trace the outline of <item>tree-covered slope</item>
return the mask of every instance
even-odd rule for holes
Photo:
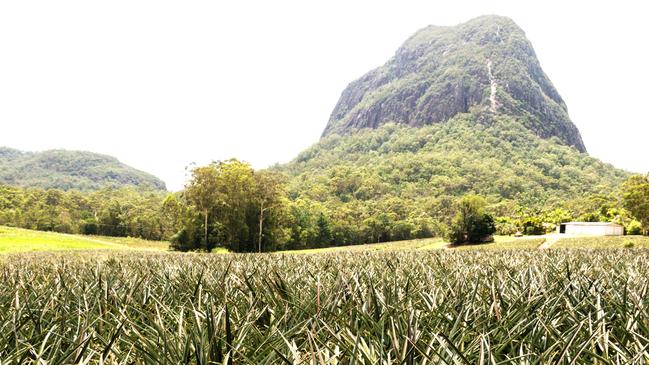
[[[610,216],[619,205],[615,200],[621,184],[630,174],[589,156],[577,128],[570,120],[565,103],[541,68],[532,46],[521,29],[510,19],[497,16],[483,16],[453,27],[428,26],[411,36],[387,63],[353,82],[345,89],[333,111],[320,141],[286,165],[276,167],[292,176],[289,189],[293,204],[294,242],[343,243],[394,240],[445,234],[459,197],[468,194],[479,194],[487,198],[489,212],[501,219],[499,223],[515,222],[516,230],[528,230],[523,225],[529,220],[548,222]]]
[[[511,19],[497,16],[483,16],[462,24],[450,27],[430,26],[418,31],[403,44],[386,64],[368,73],[348,86],[343,92],[331,115],[323,135],[350,133],[359,128],[375,128],[389,122],[418,126],[428,125],[447,121],[459,113],[487,111],[496,114],[515,116],[528,129],[538,136],[545,138],[556,137],[564,144],[573,146],[582,152],[586,150],[579,132],[568,116],[566,105],[542,69],[531,44],[522,30]]]
[[[393,196],[414,200],[475,193],[490,197],[492,202],[501,201],[533,202],[554,205],[589,194],[607,193],[615,189],[630,174],[560,143],[558,138],[543,139],[528,130],[520,120],[507,116],[479,116],[466,113],[458,115],[446,122],[416,128],[392,123],[385,124],[375,129],[366,129],[353,134],[328,136],[302,153],[291,163],[280,168],[294,176],[292,189],[294,196],[298,195],[321,201],[334,200],[342,202],[375,200]]]
[[[59,150],[53,150],[35,153],[31,152],[24,152],[13,149],[1,147],[0,152],[0,184],[19,186],[23,187],[56,188],[64,190],[74,189],[84,191],[95,190],[105,187],[117,187],[130,185],[139,186],[147,186],[160,190],[165,190],[165,184],[159,179],[149,174],[125,165],[113,157],[88,152]]]
[[[325,214],[336,244],[384,241],[444,235],[454,211],[454,204],[461,195],[480,194],[487,198],[490,212],[497,217],[537,217],[561,208],[566,212],[563,219],[572,220],[601,208],[601,204],[593,205],[593,197],[602,197],[606,200],[630,174],[589,156],[559,142],[558,138],[544,139],[531,132],[520,121],[508,116],[484,118],[467,113],[458,115],[444,123],[415,127],[389,123],[374,129],[364,129],[353,134],[328,136],[299,155],[294,161],[278,168],[291,175],[290,196],[296,203],[296,221],[314,221]],[[317,232],[312,240],[318,243]]]

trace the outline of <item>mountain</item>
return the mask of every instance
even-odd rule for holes
[[[475,193],[486,197],[494,214],[501,217],[537,216],[561,208],[574,219],[600,209],[630,174],[589,156],[578,129],[570,120],[566,105],[541,67],[532,46],[521,29],[510,19],[498,16],[484,16],[456,26],[446,27],[429,26],[417,32],[404,43],[387,63],[351,83],[342,93],[319,142],[301,153],[291,162],[276,168],[292,176],[289,189],[291,198],[297,203],[293,216],[298,225],[311,220],[331,232],[333,242],[346,243],[392,240],[443,234],[452,213],[454,200],[465,194]],[[294,241],[304,240],[301,236],[319,236],[306,230],[294,232]]]
[[[118,187],[128,185],[148,187],[158,190],[166,190],[164,182],[149,174],[125,165],[113,157],[89,152],[60,150],[52,150],[41,152],[25,152],[0,146],[0,184],[12,185],[24,187],[55,188],[66,190],[92,191],[105,187]]]
[[[526,38],[524,32],[509,18],[497,16],[483,16],[459,25],[449,27],[429,26],[418,31],[403,44],[386,64],[368,73],[348,86],[343,92],[331,115],[323,137],[334,133],[347,134],[358,128],[375,128],[389,122],[414,126],[428,125],[447,121],[459,113],[473,113],[486,112],[517,117],[528,129],[541,138],[558,137],[564,144],[573,146],[581,152],[587,151],[579,132],[569,118],[566,105],[541,67],[531,44]]]

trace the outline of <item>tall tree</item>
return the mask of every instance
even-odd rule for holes
[[[485,213],[486,203],[485,199],[480,196],[474,195],[465,195],[457,204],[457,212],[453,220],[449,239],[454,243],[458,244],[467,243],[480,243],[487,242],[495,231],[495,226],[493,218],[489,214]]]
[[[254,199],[258,206],[259,211],[258,252],[262,252],[263,227],[267,212],[269,212],[283,204],[286,196],[286,177],[281,173],[265,170],[256,172],[254,176],[255,182],[255,190]]]
[[[244,247],[245,243],[250,241],[250,228],[247,223],[247,213],[251,205],[252,195],[254,191],[254,171],[248,163],[233,159],[225,161],[220,161],[214,164],[217,171],[217,188],[220,199],[219,203],[215,211],[216,213],[215,220],[219,222],[221,233],[227,244],[235,251],[250,251],[250,248]]]
[[[219,194],[219,172],[217,166],[213,164],[207,166],[194,168],[191,172],[192,176],[185,188],[186,198],[203,214],[204,222],[204,244],[209,250],[208,235],[208,231],[210,213],[217,205]]]
[[[646,235],[649,231],[649,175],[634,175],[624,182],[622,186],[623,202],[624,207],[641,223],[643,230]]]

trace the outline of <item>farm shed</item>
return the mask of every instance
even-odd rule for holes
[[[624,228],[620,225],[608,222],[568,222],[562,223],[557,227],[557,233],[564,234],[579,234],[599,236],[619,236],[624,234]]]

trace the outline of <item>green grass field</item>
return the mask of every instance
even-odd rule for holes
[[[390,251],[399,250],[422,249],[440,249],[445,247],[446,243],[441,238],[429,238],[427,239],[421,239],[400,241],[383,243],[368,244],[347,246],[338,246],[322,248],[280,251],[276,253],[304,254],[326,253],[347,252],[374,251]]]
[[[306,254],[346,252],[375,251],[421,250],[456,249],[454,250],[501,249],[537,249],[545,240],[544,238],[534,237],[523,237],[519,238],[507,236],[495,236],[495,241],[491,243],[477,245],[451,246],[441,238],[433,238],[399,241],[383,243],[370,244],[347,246],[339,246],[323,248],[296,250],[279,251],[278,253]]]
[[[8,227],[0,227],[0,254],[7,253],[38,251],[95,250],[135,249],[146,250],[169,250],[169,242],[152,241],[135,238],[123,237],[87,236],[35,231]],[[451,246],[441,238],[432,238],[370,244],[297,250],[279,251],[280,254],[307,254],[353,252],[398,251],[407,250],[433,250],[446,249],[463,251],[468,250],[530,249],[536,249],[546,241],[547,237],[533,236],[523,237],[495,236],[495,242],[486,244],[459,246]],[[649,248],[649,237],[637,236],[621,236],[619,237],[567,237],[559,239],[551,248]],[[228,253],[225,248],[217,248],[212,253]]]
[[[168,243],[164,242],[150,241],[133,238],[90,236],[73,235],[29,230],[7,227],[0,227],[0,254],[7,253],[38,251],[86,250],[112,250],[121,249],[168,250]]]
[[[551,247],[553,248],[596,248],[594,249],[603,248],[649,248],[649,236],[610,236],[606,237],[579,237],[563,238]]]
[[[452,247],[453,249],[460,250],[489,250],[508,249],[506,250],[515,249],[536,249],[546,240],[544,238],[533,236],[520,237],[504,236],[495,236],[495,241],[491,243],[472,245],[464,245]]]

